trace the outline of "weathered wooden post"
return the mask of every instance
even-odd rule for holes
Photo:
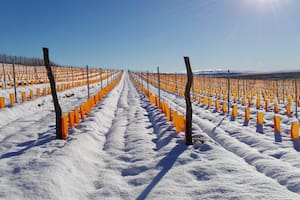
[[[71,68],[72,76],[72,89],[74,86],[74,73],[72,65],[70,68]]]
[[[238,78],[238,102],[240,102],[240,88],[239,84],[240,78]]]
[[[245,79],[243,79],[243,98],[245,98]]]
[[[277,101],[279,98],[279,83],[277,79],[276,81],[276,93]]]
[[[298,111],[297,109],[298,105],[298,101],[297,103],[298,99],[297,85],[297,81],[295,78],[295,99],[296,97],[295,104],[295,114],[297,121],[298,119]]]
[[[196,101],[194,99],[195,93],[194,82],[193,80],[192,87],[192,101]],[[193,77],[193,79],[194,79],[194,78]]]
[[[17,88],[16,83],[16,79],[15,75],[16,77],[15,72],[15,58],[17,57],[14,57],[13,60],[13,74],[14,88],[15,100],[16,104],[18,102],[17,99],[17,93],[16,86]]]
[[[38,81],[39,78],[38,77],[37,66],[35,64],[34,69],[36,79],[36,83],[40,83]],[[55,76],[56,78],[56,74],[55,72]]]
[[[285,101],[285,83],[284,82],[286,81],[282,80],[282,88],[283,92],[282,90],[283,94],[283,105]]]
[[[62,126],[61,121],[62,113],[60,105],[58,100],[56,91],[56,87],[50,64],[49,57],[48,48],[43,48],[44,63],[46,68],[48,77],[50,82],[51,91],[53,99],[54,107],[55,107],[56,119],[56,139],[63,139],[62,136]]]
[[[88,100],[90,98],[90,94],[89,81],[89,68],[87,64],[86,68],[87,80],[87,86],[88,96]]]
[[[84,81],[84,75],[85,77],[84,68],[82,68],[81,72],[82,70],[82,80]],[[84,84],[84,82],[82,83]]]
[[[178,90],[177,79],[177,73],[175,73],[175,84],[176,94],[178,94]]]
[[[4,80],[4,88],[1,88],[4,89],[5,88],[6,90],[6,77],[5,70],[4,63],[2,63],[3,72]]]
[[[101,87],[101,91],[103,88],[103,81],[102,72],[102,68],[100,68],[100,75]]]
[[[140,76],[142,88],[144,88],[143,78],[143,74],[144,73],[140,72]]]
[[[193,81],[193,75],[190,64],[189,57],[184,57],[187,73],[187,82],[185,90],[186,109],[186,128],[185,133],[186,143],[187,145],[191,145],[193,144],[192,137],[192,106],[191,102],[190,91]]]
[[[149,73],[147,69],[147,91],[148,91],[148,93],[149,93]],[[149,95],[149,94],[148,95]]]
[[[158,108],[160,108],[161,107],[160,102],[161,102],[160,91],[160,76],[159,67],[157,67],[157,71],[158,85],[158,99],[159,97]]]
[[[109,84],[108,71],[108,69],[106,69],[106,70],[106,82],[108,86]]]
[[[228,68],[228,91],[227,98],[227,102],[228,106],[227,104],[228,107],[227,112],[229,116],[230,110],[230,71]]]
[[[110,77],[110,83],[112,83],[114,72],[114,70],[110,70],[111,73],[112,71],[112,73]]]

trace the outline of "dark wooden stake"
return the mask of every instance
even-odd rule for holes
[[[74,73],[72,65],[70,68],[71,68],[72,76],[72,87],[74,87]]]
[[[13,76],[14,86],[15,100],[16,104],[18,102],[17,99],[17,91],[16,86],[17,88],[16,84],[16,80],[15,69],[15,58],[13,58]]]
[[[227,99],[228,103],[227,101],[228,105],[226,106],[228,106],[227,113],[229,116],[230,108],[230,72],[228,69],[228,90]]]
[[[295,96],[296,100],[295,105],[295,116],[298,121],[298,113],[297,106],[298,108],[297,102],[298,104],[297,100],[298,102],[298,97],[297,84],[297,80],[295,80],[294,84],[295,82]]]
[[[4,87],[6,90],[6,77],[5,70],[4,63],[2,63],[3,70],[4,80]]]
[[[86,68],[87,78],[87,86],[88,94],[88,98],[90,98],[90,94],[89,83],[89,68],[87,64]]]
[[[238,102],[240,102],[240,87],[239,83],[240,79],[238,79]]]
[[[109,85],[109,81],[108,83],[109,79],[108,74],[108,68],[106,71],[106,78],[107,82],[106,80],[107,85]]]
[[[147,90],[149,93],[149,73],[147,69]]]
[[[56,139],[62,139],[62,126],[61,121],[62,111],[57,97],[56,86],[53,75],[52,70],[50,64],[49,57],[48,48],[43,48],[44,63],[46,68],[48,77],[50,82],[51,91],[53,99],[54,106],[56,115]]]
[[[159,67],[157,67],[157,74],[158,78],[157,76],[158,80],[158,95],[159,101],[158,104],[159,102],[158,108],[162,107],[161,106],[160,103],[161,99],[160,94],[160,76]]]
[[[175,84],[176,94],[178,94],[178,90],[177,81],[177,73],[175,73]]]
[[[100,73],[101,87],[101,91],[103,88],[103,81],[102,78],[103,80],[102,73],[102,68],[100,68]]]
[[[193,75],[190,64],[189,57],[184,57],[187,73],[187,82],[185,90],[186,109],[186,129],[185,133],[186,143],[187,145],[191,145],[193,144],[192,137],[192,107],[190,93],[191,87],[193,83]]]
[[[282,90],[283,96],[283,105],[285,101],[285,87],[284,80],[282,80],[282,88],[283,92]]]

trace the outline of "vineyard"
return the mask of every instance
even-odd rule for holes
[[[300,102],[300,87],[297,79],[277,80],[269,80],[273,77],[265,80],[255,80],[251,79],[247,80],[234,77],[230,80],[230,74],[225,78],[216,78],[198,75],[194,77],[194,83],[191,94],[195,106],[202,108],[210,112],[220,115],[226,115],[230,117],[231,121],[239,121],[244,126],[248,126],[249,122],[257,126],[257,132],[263,133],[264,115],[269,113],[273,113],[273,123],[267,123],[267,127],[273,127],[276,134],[282,132],[294,139],[299,139],[299,125],[298,121]],[[180,114],[175,113],[171,114],[172,110],[170,106],[171,102],[165,99],[159,97],[160,89],[171,94],[176,95],[180,97],[184,97],[186,79],[186,75],[170,74],[136,73],[136,79],[141,85],[142,90],[146,92],[152,102],[166,113],[168,119],[171,120],[171,115],[180,115],[182,119],[178,129],[182,131],[185,123],[183,118],[184,112]],[[281,130],[280,121],[283,121],[285,126]],[[149,90],[149,85],[158,89]],[[286,125],[290,125],[289,129]]]
[[[171,197],[182,199],[299,199],[300,191],[300,150],[299,127],[300,85],[294,77],[287,78],[259,76],[245,77],[228,74],[217,76],[194,74],[190,95],[192,103],[192,133],[193,145],[187,147],[185,140],[187,119],[185,94],[187,79],[187,75],[183,73],[156,73],[123,71],[83,67],[52,66],[58,99],[62,110],[61,116],[63,140],[55,139],[55,115],[50,85],[45,66],[40,64],[30,65],[13,63],[1,63],[0,78],[0,199],[167,199]]]

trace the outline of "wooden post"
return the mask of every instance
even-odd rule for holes
[[[177,73],[175,73],[175,84],[176,94],[178,94],[178,90],[177,79]]]
[[[18,102],[17,99],[17,93],[16,86],[17,88],[16,84],[15,69],[15,56],[13,59],[13,74],[14,88],[15,100],[16,104]]]
[[[243,78],[243,96],[245,99],[245,80]]]
[[[4,89],[5,88],[6,90],[6,77],[5,70],[4,63],[2,63],[3,72],[4,80],[4,88],[1,88]]]
[[[36,85],[38,82],[37,68],[37,66],[34,66],[35,80]],[[56,74],[55,75],[56,77]]]
[[[147,91],[148,91],[148,93],[149,93],[149,73],[147,69]],[[149,95],[149,94],[148,95]]]
[[[282,87],[283,93],[283,105],[285,101],[285,82],[284,84],[285,81],[283,79],[282,83],[283,87],[282,85],[283,89]]]
[[[113,75],[111,75],[110,78],[110,83],[112,83],[113,77]],[[111,69],[110,72],[113,72],[112,74],[114,74],[113,69],[112,71]]]
[[[90,98],[90,94],[89,83],[89,69],[87,64],[86,68],[87,78],[87,84],[88,96],[88,100]]]
[[[108,68],[106,71],[106,78],[107,82],[106,80],[108,86],[109,82],[107,81],[109,81],[108,76]]]
[[[157,71],[158,81],[158,96],[159,100],[158,104],[158,108],[160,108],[161,105],[160,104],[161,99],[160,94],[160,76],[159,67],[157,67]]]
[[[238,77],[238,102],[240,102],[240,90],[239,83],[240,79]]]
[[[228,91],[227,98],[227,102],[228,106],[227,104],[228,107],[227,112],[229,116],[230,108],[230,72],[228,69]]]
[[[184,57],[187,73],[187,82],[185,90],[186,109],[186,128],[185,133],[186,143],[187,145],[191,145],[193,144],[192,137],[192,107],[190,95],[190,91],[193,81],[193,75],[190,64],[189,57]]]
[[[82,70],[82,80],[84,80],[84,68],[82,68],[81,72]]]
[[[143,78],[143,74],[144,73],[140,72],[140,76],[142,88],[144,88]]]
[[[192,87],[192,101],[195,101],[194,96],[195,96],[195,92],[194,88],[195,90],[194,86],[194,82],[193,80]],[[194,79],[194,78],[193,77],[193,79]]]
[[[298,119],[298,110],[297,109],[298,105],[297,104],[299,103],[297,102],[298,100],[297,84],[297,81],[295,78],[295,99],[296,97],[295,104],[295,114],[297,121]]]
[[[72,89],[74,86],[74,74],[73,67],[71,65],[72,78]]]
[[[62,124],[61,120],[62,114],[61,108],[58,100],[56,91],[56,87],[50,64],[48,52],[48,48],[43,48],[44,63],[46,68],[48,77],[50,82],[51,91],[53,99],[54,107],[55,107],[56,119],[56,139],[63,139],[62,136]]]
[[[103,80],[102,73],[102,68],[100,68],[100,74],[101,88],[102,91],[103,87],[103,83],[102,78]]]
[[[279,83],[277,79],[276,82],[276,90],[277,102],[279,98]]]

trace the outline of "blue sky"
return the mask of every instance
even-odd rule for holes
[[[50,51],[50,57],[55,62],[67,65],[83,66],[87,65],[108,68],[140,70],[155,70],[159,65],[162,71],[180,71],[185,70],[183,56],[190,56],[192,67],[196,69],[212,69],[251,70],[268,71],[273,70],[300,69],[300,0],[147,0],[25,0],[1,0],[0,9],[1,30],[0,35],[0,53],[32,57],[42,57],[42,47],[48,47]]]

